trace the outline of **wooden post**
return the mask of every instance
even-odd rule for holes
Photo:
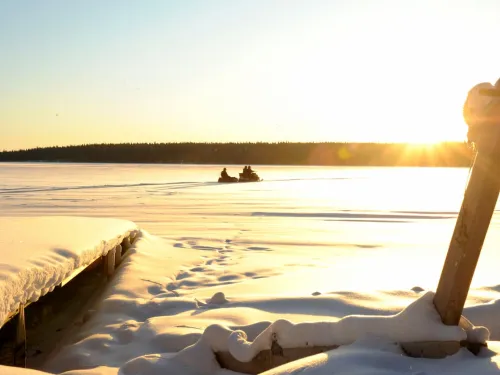
[[[115,248],[115,268],[121,263],[122,257],[122,249],[121,245],[117,245]]]
[[[122,242],[121,247],[122,245],[123,253],[125,253],[131,246],[131,239],[129,237],[125,237]]]
[[[108,280],[113,275],[115,267],[115,248],[109,250],[107,254],[103,257],[104,274],[108,277]]]
[[[500,124],[496,126],[490,126],[491,133],[480,135],[477,145],[478,150],[451,241],[434,300],[435,306],[441,317],[444,324],[449,325],[458,325],[477,263],[497,201],[500,189]]]
[[[16,330],[14,346],[14,366],[26,368],[27,363],[27,341],[25,321],[25,316],[24,307],[21,303],[16,319]]]

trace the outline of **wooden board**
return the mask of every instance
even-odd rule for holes
[[[228,352],[216,352],[215,355],[217,360],[221,367],[229,370],[246,374],[259,374],[279,366],[307,357],[339,348],[335,345],[329,346],[322,346],[291,348],[281,348],[277,343],[273,343],[273,348],[269,350],[260,351],[250,362],[241,362],[237,360]],[[455,341],[424,341],[420,342],[407,342],[399,344],[403,353],[411,357],[420,358],[427,358],[438,359],[455,354],[460,350],[462,343]]]
[[[260,352],[249,362],[241,362],[237,360],[228,352],[216,352],[215,355],[217,360],[222,367],[233,371],[248,374],[259,374],[268,370],[296,360],[335,349],[339,346],[318,346],[316,347],[290,348],[281,348],[273,350],[265,350]]]
[[[434,303],[445,325],[458,325],[468,293],[469,289],[479,257],[498,198],[500,187],[500,127],[494,128],[491,134],[485,134],[478,145],[478,152],[472,169],[470,178],[453,234],[434,300]]]

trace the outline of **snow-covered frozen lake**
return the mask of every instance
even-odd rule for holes
[[[0,242],[4,249],[24,249],[28,244],[14,244],[21,237],[49,246],[82,249],[136,228],[144,231],[114,276],[81,331],[49,359],[42,369],[54,374],[147,375],[170,373],[186,375],[228,375],[213,359],[213,345],[235,349],[243,357],[263,343],[238,348],[221,339],[235,330],[243,330],[251,341],[270,332],[270,324],[284,318],[294,323],[317,322],[328,324],[328,330],[320,334],[308,331],[288,339],[353,343],[328,355],[303,361],[296,370],[305,374],[324,375],[336,369],[345,374],[393,373],[476,373],[499,374],[499,342],[489,341],[493,351],[476,358],[464,349],[454,356],[440,361],[419,360],[402,356],[400,349],[385,341],[370,341],[365,333],[382,334],[389,340],[459,340],[465,333],[458,328],[442,326],[431,303],[469,174],[467,169],[387,168],[347,168],[254,166],[264,181],[258,183],[216,184],[222,166],[14,163],[0,165],[0,215],[4,220]],[[499,287],[498,265],[499,221],[495,212],[464,313],[474,324],[488,327],[492,340],[500,339],[498,316]],[[127,220],[100,222],[84,219],[69,220],[63,216],[101,217]],[[377,316],[395,314],[406,308],[405,314],[382,320]],[[230,175],[237,175],[242,166],[227,166]],[[295,373],[284,368],[269,373],[282,375]],[[368,317],[341,320],[351,314],[373,315]],[[17,253],[15,257],[27,262],[27,257]],[[19,234],[13,233],[8,224],[13,224]],[[304,329],[279,326],[275,329]],[[49,221],[43,216],[58,216]],[[80,244],[88,236],[88,245]]]
[[[236,252],[247,274],[255,273],[254,267],[266,267],[268,276],[276,279],[275,287],[286,291],[303,292],[315,288],[342,289],[405,288],[417,285],[431,289],[435,287],[460,205],[469,169],[411,168],[291,167],[285,166],[253,166],[265,181],[251,184],[216,184],[222,166],[127,164],[5,163],[0,165],[0,215],[68,215],[110,217],[130,220],[149,233],[177,241],[177,246],[210,250],[222,243],[231,246],[231,252]],[[495,214],[473,285],[496,285],[498,278],[490,260],[496,258],[495,238],[500,233]],[[230,175],[237,175],[243,166],[227,166]],[[315,275],[307,284],[302,282],[311,272]],[[279,257],[284,253],[296,255],[294,259]]]

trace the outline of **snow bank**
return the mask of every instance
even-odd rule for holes
[[[368,338],[347,346],[326,353],[320,354],[299,360],[262,373],[261,375],[321,375],[331,374],[340,375],[441,375],[445,374],[464,375],[478,374],[483,375],[500,375],[498,364],[499,358],[494,354],[499,352],[500,347],[497,342],[489,346],[494,350],[487,350],[478,358],[466,350],[462,350],[453,356],[437,360],[428,360],[408,357],[401,354],[400,350],[391,342],[377,338]],[[148,374],[144,373],[140,375],[152,375],[153,373]]]
[[[114,219],[75,217],[0,217],[0,325],[4,322],[8,315],[16,310],[20,304],[36,301],[42,296],[51,291],[76,269],[89,264],[121,243],[126,238],[135,234],[138,230],[135,224],[129,221]]]
[[[313,374],[331,373],[339,365],[348,373],[373,374],[377,368],[383,373],[406,374],[409,368],[415,368],[414,372],[438,373],[454,362],[456,374],[482,373],[491,366],[491,360],[481,360],[464,349],[450,359],[436,360],[421,360],[405,356],[396,342],[436,340],[463,340],[470,334],[461,328],[442,325],[432,303],[433,293],[417,290],[362,293],[342,292],[316,296],[274,296],[230,295],[218,292],[205,300],[199,300],[193,296],[193,290],[215,287],[206,285],[208,275],[221,272],[219,289],[224,291],[224,280],[232,279],[232,265],[224,263],[219,250],[200,245],[196,248],[180,247],[179,242],[161,239],[143,232],[111,282],[102,301],[71,345],[66,346],[47,363],[45,369],[53,374],[76,375],[154,375],[159,374],[212,375],[235,374],[221,368],[215,358],[214,351],[229,351],[241,361],[251,360],[257,352],[269,348],[271,334],[277,334],[278,343],[284,348],[313,345],[342,345],[340,348],[318,356],[309,357],[294,363],[300,371],[309,371]],[[487,339],[488,329],[473,327],[478,338]],[[272,375],[293,374],[287,368],[273,369]],[[463,372],[459,366],[463,362],[468,372]],[[389,361],[393,361],[397,364],[392,368]],[[484,292],[483,296],[495,295]],[[251,291],[251,283],[246,286]]]
[[[382,316],[354,315],[343,318],[336,322],[320,322],[295,324],[283,319],[274,322],[266,329],[252,342],[247,341],[247,335],[242,331],[230,331],[219,325],[214,325],[207,327],[198,345],[208,344],[214,352],[229,351],[238,361],[247,362],[251,360],[261,351],[271,349],[271,343],[274,336],[281,348],[288,348],[314,346],[348,345],[361,338],[372,335],[396,342],[438,341],[461,341],[467,339],[467,333],[460,327],[443,325],[439,316],[434,307],[433,302],[434,293],[428,292],[398,314],[390,316]]]

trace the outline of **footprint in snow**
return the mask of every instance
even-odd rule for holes
[[[249,247],[245,250],[252,251],[271,251],[271,249],[267,247],[253,246],[251,247]]]

